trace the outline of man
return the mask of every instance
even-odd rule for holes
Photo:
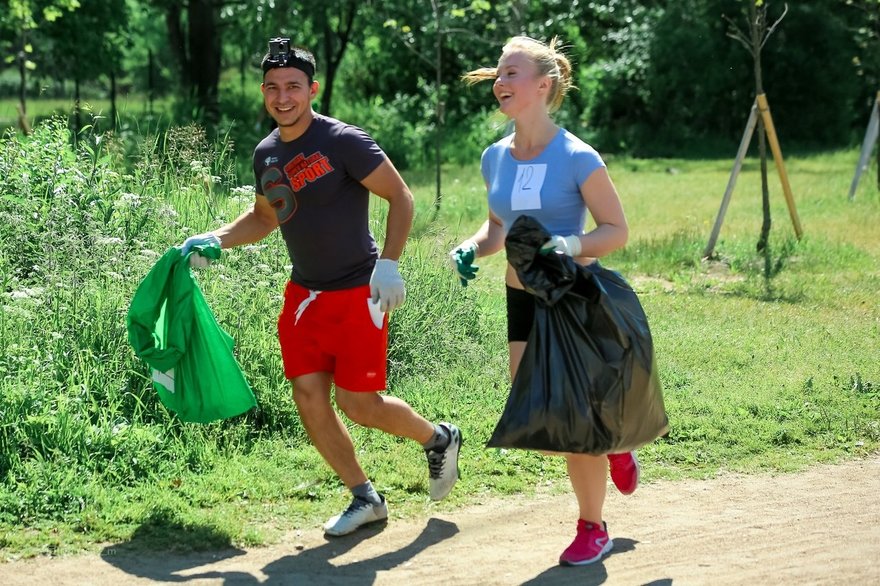
[[[311,105],[320,85],[314,80],[315,60],[309,51],[291,46],[288,38],[274,38],[262,61],[264,106],[278,125],[255,149],[253,162],[256,182],[255,205],[232,222],[212,232],[188,238],[182,246],[182,255],[198,244],[228,248],[256,242],[280,227],[293,267],[277,325],[286,378],[292,381],[294,402],[313,445],[354,495],[350,506],[324,524],[325,533],[335,536],[348,534],[365,524],[388,518],[385,498],[376,491],[358,462],[349,432],[331,404],[331,388],[335,386],[335,401],[340,410],[354,423],[418,441],[425,449],[429,467],[430,498],[438,501],[449,494],[457,480],[461,435],[458,427],[448,423],[431,424],[400,399],[378,392],[386,389],[388,314],[405,300],[405,287],[397,266],[412,224],[413,200],[410,190],[386,155],[363,130],[314,112]],[[384,249],[379,253],[367,222],[370,192],[389,202]],[[204,257],[192,255],[194,265],[208,264]]]

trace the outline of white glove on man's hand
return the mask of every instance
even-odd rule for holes
[[[377,259],[370,281],[371,298],[374,303],[379,302],[381,311],[388,312],[400,306],[405,301],[405,285],[398,269],[398,262],[390,259]]]
[[[210,232],[189,237],[184,242],[181,246],[181,256],[185,256],[190,253],[192,248],[198,246],[215,246],[221,249],[221,242],[218,236]],[[210,259],[196,252],[190,256],[190,267],[205,268],[211,263]]]
[[[581,243],[579,237],[575,235],[566,236],[554,235],[548,241],[543,244],[540,250],[541,254],[548,254],[554,251],[558,251],[566,255],[574,257],[580,256],[581,252]]]

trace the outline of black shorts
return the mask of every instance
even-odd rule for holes
[[[524,290],[518,289],[506,286],[508,338],[508,342],[523,342],[527,341],[533,325],[535,310],[535,297]]]
[[[533,326],[535,311],[535,297],[524,290],[514,288],[506,286],[508,342],[526,342]],[[589,271],[597,273],[603,270],[597,260],[584,267]]]

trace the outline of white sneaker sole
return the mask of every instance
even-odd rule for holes
[[[340,525],[339,524],[343,517],[342,514],[336,516],[327,521],[323,528],[326,535],[335,536],[341,536],[350,534],[362,527],[387,520],[388,515],[387,510],[387,505],[374,505],[369,515],[362,520],[356,521],[350,521]]]
[[[560,565],[567,566],[581,566],[586,565],[597,562],[604,556],[610,552],[613,548],[613,542],[610,538],[600,553],[596,556],[592,558],[575,562],[571,561],[565,561],[560,559]]]

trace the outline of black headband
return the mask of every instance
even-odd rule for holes
[[[269,52],[264,56],[261,67],[264,74],[271,69],[277,68],[290,67],[298,69],[304,72],[310,80],[314,77],[315,69],[314,64],[299,54],[309,55],[305,51],[291,47],[289,38],[279,37],[269,40]]]

